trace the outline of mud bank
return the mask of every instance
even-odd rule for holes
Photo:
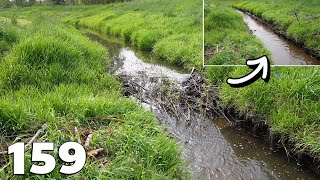
[[[267,123],[267,120],[261,120],[261,117],[249,116],[243,115],[239,113],[233,105],[231,105],[223,110],[234,124],[235,127],[239,127],[244,128],[255,136],[266,142],[269,146],[271,153],[277,153],[287,157],[289,161],[295,162],[299,166],[306,169],[310,169],[317,174],[320,175],[320,159],[315,157],[313,153],[305,150],[301,150],[297,151],[295,148],[298,141],[294,139],[290,138],[289,134],[284,134],[280,132],[274,131],[272,129]]]
[[[318,62],[315,61],[311,58],[307,58],[309,62],[308,64],[315,65],[319,65],[320,63],[320,52],[318,52],[305,46],[306,45],[302,42],[299,42],[287,35],[288,34],[280,29],[282,28],[269,22],[264,19],[263,18],[251,13],[251,12],[238,8],[235,7],[237,10],[243,13],[248,15],[264,25],[269,28],[275,33],[282,38],[283,38],[301,49],[302,50],[314,58],[318,60]]]
[[[123,85],[123,94],[138,102],[148,110],[153,112],[157,117],[159,121],[173,138],[177,140],[182,149],[181,156],[189,166],[192,176],[196,179],[262,179],[283,179],[291,177],[302,179],[315,179],[316,175],[298,166],[292,161],[288,161],[284,154],[278,153],[273,153],[270,149],[269,144],[252,135],[238,124],[239,122],[232,119],[233,115],[225,115],[227,114],[219,103],[218,93],[220,88],[213,85],[205,79],[203,74],[195,70],[191,72],[180,71],[178,67],[172,69],[170,64],[164,64],[151,55],[139,51],[135,51],[132,47],[110,41],[98,34],[86,34],[89,38],[102,44],[109,49],[109,53],[114,59],[114,66],[112,70],[119,78]]]

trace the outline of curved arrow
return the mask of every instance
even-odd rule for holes
[[[268,82],[270,78],[270,62],[267,57],[268,56],[262,56],[262,57],[255,59],[250,59],[246,61],[247,66],[248,66],[252,69],[254,69],[251,73],[242,77],[238,78],[228,78],[227,81],[228,84],[233,87],[243,87],[248,85],[256,81],[260,77],[266,82]],[[262,72],[262,76],[261,74]]]

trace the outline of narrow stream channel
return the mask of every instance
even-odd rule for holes
[[[292,42],[278,35],[270,28],[261,22],[252,17],[246,13],[239,11],[237,11],[243,15],[243,19],[249,28],[251,32],[261,40],[267,49],[271,52],[273,61],[275,65],[320,65],[320,61],[305,52],[299,47]]]
[[[206,119],[201,114],[194,112],[189,113],[189,117],[179,116],[174,116],[159,106],[159,102],[147,95],[152,93],[153,86],[164,76],[174,82],[180,87],[182,87],[182,82],[188,78],[189,74],[182,69],[176,66],[169,65],[160,60],[155,58],[148,53],[144,53],[126,45],[112,40],[107,36],[90,32],[86,32],[87,37],[100,43],[107,48],[114,62],[113,72],[118,75],[127,75],[133,83],[145,90],[142,95],[144,100],[142,106],[155,113],[160,122],[166,127],[167,131],[177,139],[182,147],[182,151],[181,156],[189,165],[195,179],[316,179],[316,176],[310,172],[303,170],[293,162],[289,162],[284,154],[272,153],[269,149],[268,145],[260,139],[253,136],[245,130],[227,126],[225,119]]]

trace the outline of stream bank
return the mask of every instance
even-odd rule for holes
[[[272,58],[276,66],[277,65],[320,65],[320,53],[308,48],[302,43],[297,41],[289,36],[277,26],[271,24],[262,18],[255,15],[250,12],[237,8],[237,11],[243,15],[244,21],[250,29],[251,33],[258,37],[264,44],[272,54]]]
[[[141,103],[142,106],[155,113],[159,120],[166,128],[169,134],[174,138],[178,140],[179,144],[182,148],[181,156],[189,165],[195,179],[226,179],[230,178],[255,179],[286,179],[290,178],[311,179],[315,179],[315,175],[307,170],[298,166],[292,161],[288,161],[283,153],[273,153],[270,149],[269,144],[256,137],[240,126],[235,126],[228,122],[229,117],[225,117],[219,104],[217,95],[220,88],[211,85],[205,80],[201,74],[194,72],[185,72],[177,67],[174,69],[169,65],[147,53],[133,50],[133,48],[122,43],[110,42],[106,36],[95,33],[87,33],[86,35],[92,40],[96,41],[108,48],[110,53],[114,60],[114,67],[111,71],[118,75],[124,86],[124,94]]]

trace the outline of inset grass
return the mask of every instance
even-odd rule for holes
[[[205,20],[204,24],[205,32],[205,38],[204,42],[205,50],[205,64],[210,65],[244,65],[247,59],[253,59],[261,56],[262,55],[271,55],[263,45],[261,41],[251,34],[248,28],[243,21],[243,18],[240,13],[237,12],[233,9],[224,1],[216,1],[212,2],[206,1],[205,8]]]

